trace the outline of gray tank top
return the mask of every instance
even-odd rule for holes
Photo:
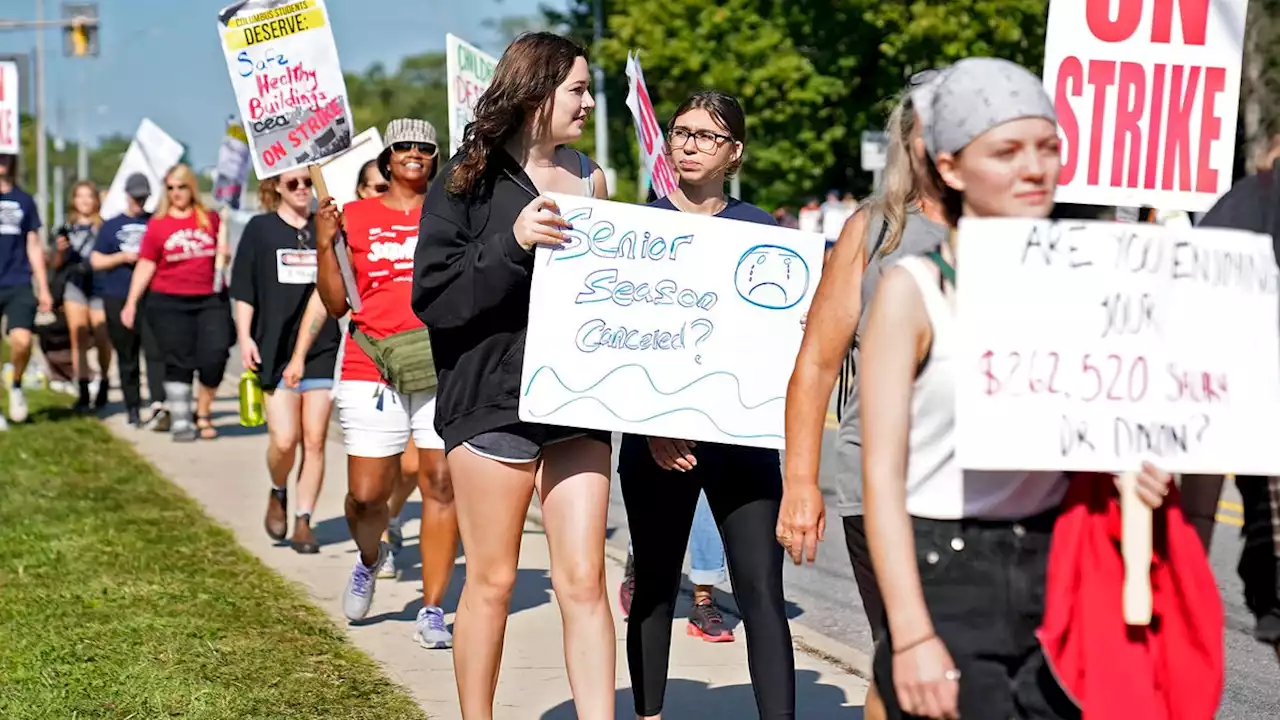
[[[841,516],[856,516],[862,514],[862,457],[859,418],[857,377],[855,373],[847,390],[847,396],[841,409],[841,419],[837,433],[835,474],[837,494],[837,508]],[[946,226],[931,221],[915,208],[908,213],[906,224],[900,244],[891,253],[885,254],[877,251],[868,261],[863,277],[861,290],[862,310],[858,326],[858,336],[862,334],[868,314],[867,310],[882,275],[902,257],[923,254],[939,247],[948,232]],[[869,237],[872,246],[883,245],[879,240],[885,224],[882,216],[875,214],[870,219],[872,232]],[[858,358],[856,348],[853,352],[853,362],[855,369]]]

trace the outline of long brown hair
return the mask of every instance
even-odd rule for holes
[[[478,102],[475,111],[475,120],[467,125],[459,152],[462,158],[454,169],[447,185],[449,192],[460,195],[469,193],[486,170],[490,154],[522,129],[529,117],[553,98],[557,89],[567,78],[578,57],[587,58],[587,50],[571,40],[549,32],[529,32],[521,35],[509,46],[496,66],[492,82]]]
[[[169,214],[171,207],[168,192],[168,185],[171,180],[175,180],[189,188],[192,196],[192,209],[201,228],[210,229],[212,225],[209,214],[202,201],[195,172],[189,166],[183,163],[179,163],[171,168],[164,176],[163,181],[165,187],[155,213],[155,217],[165,217]]]
[[[88,221],[95,231],[99,229],[103,223],[101,215],[101,196],[98,186],[92,180],[81,180],[73,185],[68,196],[67,217],[71,219],[82,220],[80,213],[75,207],[75,200],[76,196],[82,188],[87,188],[90,192],[94,202],[93,210],[89,213]]]

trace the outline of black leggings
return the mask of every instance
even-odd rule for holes
[[[760,717],[771,719],[795,717],[795,664],[790,630],[785,611],[782,578],[783,550],[774,537],[782,490],[778,453],[768,450],[700,444],[693,451],[699,463],[691,472],[664,471],[652,460],[644,438],[626,436],[619,458],[619,474],[632,537],[635,586],[627,628],[627,655],[637,715],[658,715],[662,709],[667,680],[674,607],[680,584],[683,561],[700,490],[704,491],[723,538],[729,575],[746,630],[749,669]]]
[[[150,330],[144,300],[139,306],[133,329],[124,327],[120,317],[125,302],[123,298],[105,297],[104,304],[109,334],[118,359],[119,374],[126,407],[130,409],[139,409],[142,403],[140,387],[141,377],[141,357],[145,357],[147,366],[147,380],[151,402],[164,402],[164,360],[155,346],[154,335]]]
[[[210,388],[217,388],[223,379],[232,337],[232,318],[229,304],[225,295],[184,296],[150,293],[147,299],[148,320],[164,353],[165,381],[190,385],[198,369],[201,385]]]

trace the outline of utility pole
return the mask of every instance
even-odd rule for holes
[[[615,180],[611,179],[611,165],[609,149],[607,102],[605,88],[605,74],[600,64],[596,61],[593,73],[594,77],[596,106],[595,113],[596,159],[605,174],[611,196],[614,191]],[[603,35],[604,16],[603,9],[604,0],[594,0],[594,44],[598,48]]]
[[[44,27],[44,0],[36,0],[36,21],[38,25],[36,31],[36,56],[35,60],[37,128],[36,132],[37,154],[37,204],[40,214],[47,215],[50,204],[48,181],[48,171],[45,82]],[[43,224],[42,234],[47,235],[47,224]]]

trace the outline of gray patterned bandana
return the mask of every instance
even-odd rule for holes
[[[926,126],[926,144],[931,154],[946,152],[956,154],[982,134],[1005,123],[1024,118],[1044,118],[1056,124],[1056,115],[1053,102],[1046,92],[1041,79],[1019,65],[1003,59],[979,57],[964,59],[954,64],[943,74],[934,91],[931,117]]]

